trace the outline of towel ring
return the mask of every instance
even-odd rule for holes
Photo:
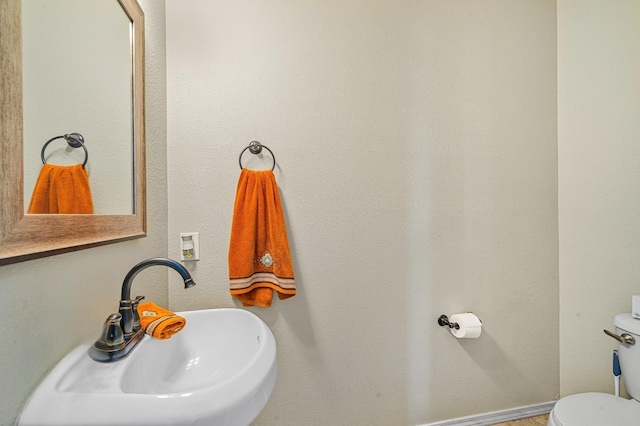
[[[82,147],[85,153],[85,157],[82,167],[84,168],[87,163],[88,159],[88,152],[84,144],[84,138],[81,134],[77,133],[72,133],[59,136],[52,138],[45,143],[41,151],[41,157],[43,164],[47,164],[45,157],[45,150],[48,145],[53,141],[62,138],[66,140],[69,146],[73,148],[77,148]]]
[[[263,147],[272,155],[273,161],[273,165],[271,170],[273,171],[275,169],[276,161],[275,156],[271,150],[266,146],[257,141],[252,141],[249,145],[242,150],[239,157],[239,164],[241,169],[243,169],[242,162],[242,156],[245,151],[249,149],[251,153],[256,155],[261,153]]]

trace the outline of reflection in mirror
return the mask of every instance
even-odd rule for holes
[[[44,191],[38,191],[36,201],[33,197],[36,180],[42,168],[41,153],[44,143],[54,137],[75,132],[82,134],[91,155],[85,168],[88,175],[94,214],[131,214],[133,210],[132,160],[133,146],[133,125],[131,20],[122,7],[116,0],[22,0],[24,179],[24,207],[26,212],[31,201],[56,203],[56,200],[40,200]],[[71,148],[61,139],[47,146],[46,163],[53,165],[71,165],[82,163],[84,159],[84,150]],[[85,210],[49,209],[38,213],[87,213]],[[59,168],[55,172],[73,173],[75,169]],[[60,194],[71,196],[62,190]]]
[[[0,210],[0,265],[18,262],[130,239],[144,237],[146,232],[145,189],[144,96],[144,15],[136,0],[111,0],[122,7],[130,19],[129,35],[133,40],[133,111],[128,107],[133,119],[132,123],[133,145],[128,149],[133,151],[133,161],[129,163],[128,171],[134,190],[131,196],[134,201],[133,214],[25,214],[25,198],[30,198],[30,192],[24,192],[23,116],[21,0],[0,0]],[[89,151],[99,145],[100,135],[94,140],[82,128],[55,129],[63,134],[75,132],[83,134]],[[82,103],[86,109],[95,108],[92,99],[74,100]],[[55,132],[39,142],[41,147],[49,139],[60,134]],[[73,31],[73,28],[59,28],[58,31]],[[133,174],[130,170],[133,162]]]

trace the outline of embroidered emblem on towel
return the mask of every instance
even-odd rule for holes
[[[262,266],[268,268],[274,266],[280,266],[279,262],[275,261],[270,253],[266,252],[262,256],[258,261]]]
[[[148,311],[146,310],[142,312],[142,316],[145,317],[156,316],[158,315],[156,311]]]

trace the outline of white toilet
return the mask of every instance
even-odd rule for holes
[[[629,400],[609,394],[592,392],[573,395],[560,399],[550,413],[547,426],[640,426],[640,319],[634,319],[630,313],[616,315],[613,322],[616,328],[616,335],[628,334],[635,338],[635,344],[618,343],[618,354],[626,390],[633,399]]]

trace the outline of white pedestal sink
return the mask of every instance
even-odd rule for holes
[[[188,320],[185,329],[168,340],[156,340],[146,335],[127,358],[112,363],[100,363],[93,360],[86,354],[90,344],[80,346],[73,350],[53,369],[36,390],[19,418],[18,426],[76,425],[80,426],[187,425],[245,426],[250,424],[264,407],[275,385],[277,372],[275,339],[271,331],[261,319],[249,311],[238,309],[213,309],[179,313]]]

